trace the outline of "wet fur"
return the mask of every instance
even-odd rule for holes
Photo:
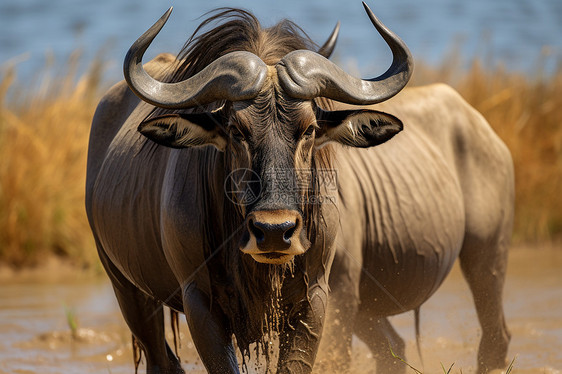
[[[211,291],[228,318],[230,326],[243,355],[248,355],[250,343],[259,342],[262,347],[267,347],[262,338],[268,339],[285,324],[291,305],[306,300],[307,288],[299,279],[306,276],[305,265],[299,257],[293,263],[281,266],[260,264],[239,250],[241,231],[227,241],[243,225],[246,207],[234,204],[226,199],[218,205],[213,196],[221,193],[223,186],[212,185],[210,192],[208,183],[199,183],[199,197],[201,212],[216,212],[211,216],[203,217],[207,222],[202,234],[210,251],[228,241],[218,257],[208,265],[211,276]],[[201,24],[178,55],[177,64],[163,81],[172,82],[182,81],[199,72],[214,60],[233,51],[249,51],[261,58],[267,65],[273,65],[289,52],[298,49],[311,49],[316,50],[316,46],[298,26],[286,20],[270,28],[263,28],[254,16],[242,10],[225,8],[220,9]],[[263,131],[283,131],[272,126],[281,116],[282,122],[309,125],[315,118],[294,118],[302,101],[290,98],[283,93],[275,80],[270,80],[267,85],[253,102],[255,109],[249,118],[237,118],[240,126],[251,126],[253,118],[266,118],[272,121]],[[221,153],[212,147],[200,148],[199,174],[208,182],[224,180],[231,171],[241,168],[252,168],[250,157],[234,158],[232,150]],[[316,203],[301,207],[309,239],[313,243],[318,224],[323,222],[321,206]],[[310,155],[312,169],[331,169],[332,150],[328,146]],[[227,113],[231,104],[222,102],[187,110],[173,111],[157,108],[146,118],[181,112],[208,112],[223,107]],[[308,192],[312,195],[319,194],[319,180],[312,178]],[[221,24],[205,32],[201,32],[209,26],[217,23]],[[228,125],[226,117],[222,125],[225,130]],[[293,161],[293,165],[299,165],[299,159]]]
[[[404,121],[406,129],[391,146],[365,150],[339,146],[337,154],[338,182],[338,209],[342,218],[337,233],[341,248],[332,273],[340,283],[333,286],[330,304],[345,314],[334,336],[342,343],[344,356],[353,332],[363,334],[374,353],[389,357],[387,341],[390,323],[382,317],[420,306],[437,288],[460,250],[461,267],[472,288],[483,330],[478,373],[501,367],[507,351],[509,336],[500,303],[513,213],[513,174],[509,153],[484,120],[451,89],[442,85],[412,89],[376,107],[396,115]],[[307,233],[314,243],[307,254],[296,259],[292,270],[259,264],[239,252],[237,236],[224,248],[221,243],[241,226],[248,207],[236,206],[224,200],[224,179],[228,171],[253,164],[247,149],[235,160],[230,152],[220,153],[211,146],[175,151],[157,145],[135,133],[138,121],[151,115],[175,113],[159,109],[151,113],[149,105],[141,103],[122,82],[112,89],[99,105],[94,123],[89,151],[86,206],[95,237],[113,243],[113,253],[104,253],[99,241],[100,256],[121,302],[143,301],[143,307],[123,310],[125,316],[134,319],[131,330],[141,335],[147,331],[143,313],[151,313],[162,304],[145,295],[158,295],[157,291],[176,289],[178,280],[171,270],[173,263],[163,261],[161,252],[157,264],[136,257],[142,243],[143,256],[150,257],[161,244],[158,216],[143,220],[142,230],[133,230],[139,218],[131,194],[146,204],[143,213],[158,214],[164,176],[164,162],[177,152],[188,152],[192,178],[185,181],[198,189],[183,197],[190,203],[196,192],[198,206],[189,205],[191,216],[173,211],[197,228],[202,221],[202,233],[192,235],[201,251],[177,254],[180,263],[185,260],[201,263],[220,250],[200,273],[197,286],[210,296],[212,310],[221,309],[228,320],[225,337],[229,340],[234,333],[242,351],[247,355],[250,342],[268,340],[267,332],[298,321],[291,318],[298,305],[317,305],[307,322],[317,325],[292,337],[309,344],[297,345],[298,354],[285,353],[285,372],[300,366],[302,372],[309,372],[315,359],[315,345],[322,327],[323,301],[319,278],[309,279],[309,273],[322,278],[322,285],[327,284],[333,252],[322,251],[322,241],[313,238],[326,233],[315,228],[329,215],[325,206],[312,205],[302,211],[308,224]],[[192,38],[176,63],[169,58],[160,58],[150,63],[152,74],[155,66],[167,66],[167,81],[181,80],[196,73],[218,56],[233,50],[250,50],[272,65],[291,49],[300,49],[312,43],[293,24],[285,22],[264,30],[247,12],[226,9],[203,22],[203,28],[223,21],[218,27]],[[296,108],[293,102],[278,94],[273,86],[261,93],[259,115],[267,115],[282,109]],[[400,310],[369,278],[362,276],[360,266],[365,266],[369,273],[387,276],[379,281],[388,286],[392,294],[404,298]],[[311,155],[313,168],[331,168],[333,158],[328,146]],[[170,366],[171,356],[156,347],[147,347],[147,362]],[[138,266],[148,264],[156,268],[157,282],[147,283]],[[190,111],[203,112],[228,107],[229,103],[216,103]],[[181,298],[164,295],[167,305],[182,310]],[[313,105],[332,111],[332,103],[318,98]],[[290,162],[299,166],[307,156],[305,151]],[[375,312],[385,327],[373,326],[371,319]],[[118,226],[124,218],[128,222],[127,233]],[[312,180],[311,189],[319,190],[319,180]],[[164,335],[145,337],[147,344]],[[135,168],[127,169],[127,164],[135,162]],[[117,228],[110,236],[102,233]],[[184,222],[172,230],[184,229]],[[123,274],[134,277],[135,284]],[[118,257],[113,264],[109,255]],[[177,240],[178,248],[187,249]]]

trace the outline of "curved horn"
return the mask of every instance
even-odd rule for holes
[[[201,71],[188,79],[177,83],[163,83],[149,76],[142,66],[142,58],[146,50],[167,21],[172,11],[172,6],[162,17],[131,46],[125,58],[124,65],[124,73],[125,79],[133,92],[143,100],[155,106],[172,109],[186,108],[205,104],[219,100],[226,100],[233,101],[249,99],[255,97],[263,85],[267,75],[267,67],[263,61],[252,53],[239,51],[230,53],[215,60]]]
[[[338,21],[330,36],[323,45],[318,49],[317,53],[326,58],[330,57],[335,47],[338,38],[340,27],[340,22]]]
[[[280,82],[287,93],[294,98],[307,99],[312,99],[316,97],[325,97],[345,103],[361,105],[373,104],[387,100],[405,87],[413,71],[413,59],[406,45],[400,38],[381,23],[367,5],[363,2],[366,11],[374,26],[389,46],[393,55],[393,60],[389,69],[381,76],[366,80],[356,78],[348,74],[336,65],[317,53],[303,50],[294,51],[286,55],[276,66]]]

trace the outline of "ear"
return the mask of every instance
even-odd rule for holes
[[[399,119],[389,114],[372,110],[347,110],[345,111],[321,111],[318,121],[320,128],[317,138],[315,140],[315,146],[320,147],[330,142],[336,142],[348,146],[365,148],[375,146],[386,142],[403,129],[403,124]]]
[[[227,144],[225,134],[221,127],[221,115],[219,110],[214,112],[206,113],[170,114],[160,116],[143,121],[138,127],[138,131],[151,140],[161,145],[174,148],[183,148],[209,145],[213,145],[220,150],[224,150]]]

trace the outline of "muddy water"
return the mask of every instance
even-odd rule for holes
[[[106,281],[75,281],[60,283],[23,282],[17,279],[0,284],[0,373],[133,373],[133,367],[129,333],[121,317],[110,286]],[[508,358],[515,358],[515,373],[562,373],[562,250],[516,249],[511,254],[505,293],[506,318],[513,336]],[[479,339],[479,329],[469,291],[456,267],[442,287],[422,309],[421,318],[423,367],[417,354],[414,341],[413,315],[409,313],[395,317],[391,320],[407,343],[407,360],[415,367],[427,373],[442,373],[441,364],[447,369],[454,363],[452,373],[474,373],[476,352]],[[193,373],[204,373],[183,322],[180,354],[184,368]],[[354,359],[352,365],[356,373],[374,373],[374,366],[368,350],[360,341],[354,341]],[[259,372],[254,365],[250,365],[250,372]],[[76,325],[73,334],[70,327]]]

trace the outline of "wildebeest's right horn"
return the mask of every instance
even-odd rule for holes
[[[262,87],[267,76],[267,67],[263,61],[252,53],[239,51],[230,53],[217,59],[201,71],[188,79],[177,83],[164,83],[153,78],[142,68],[142,57],[149,46],[169,18],[172,8],[171,8],[130,47],[124,62],[124,75],[127,82],[132,91],[143,100],[155,106],[172,109],[188,108],[213,102],[219,100],[225,100],[234,101],[250,99],[256,96]]]
[[[299,50],[288,53],[276,66],[280,82],[287,93],[294,98],[305,99],[312,99],[318,97],[324,97],[351,104],[365,105],[378,103],[388,99],[396,94],[405,87],[413,70],[413,59],[405,43],[395,34],[383,25],[364,2],[363,3],[366,11],[374,26],[388,44],[393,54],[393,60],[389,69],[381,76],[370,79],[358,79],[348,74],[336,65],[319,54],[308,50]]]
[[[330,57],[335,47],[338,38],[340,27],[340,22],[338,21],[330,36],[327,40],[319,49],[317,53],[321,55],[326,58]]]

